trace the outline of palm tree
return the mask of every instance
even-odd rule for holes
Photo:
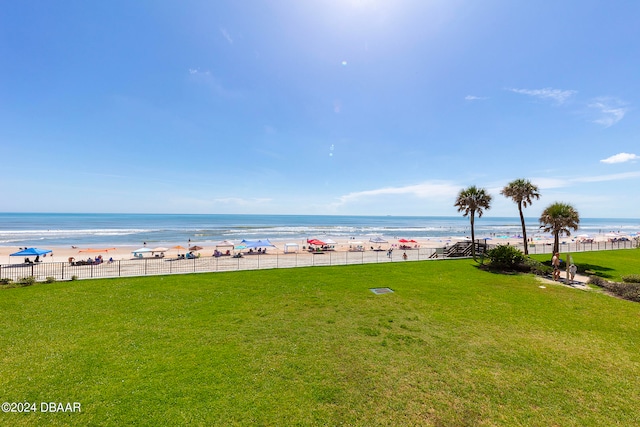
[[[478,217],[481,217],[483,213],[483,209],[490,210],[490,204],[492,199],[491,195],[487,193],[485,189],[480,189],[475,186],[472,186],[460,191],[455,202],[454,206],[458,208],[458,212],[464,212],[462,216],[469,216],[470,220],[472,239],[472,255],[474,260],[476,259],[475,252],[475,239],[474,223],[476,211],[478,213]]]
[[[532,204],[532,198],[539,199],[540,195],[538,187],[530,182],[529,180],[521,179],[516,179],[502,189],[501,194],[513,200],[517,204],[521,222],[523,236],[524,250],[524,254],[528,256],[528,248],[525,221],[522,208]]]
[[[539,219],[539,221],[544,232],[552,232],[554,237],[553,253],[559,252],[559,237],[560,233],[564,233],[566,236],[570,236],[570,229],[577,230],[580,221],[578,213],[573,206],[565,203],[556,202],[546,208],[542,213]]]

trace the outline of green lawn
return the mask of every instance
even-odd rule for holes
[[[501,275],[478,270],[472,260],[457,260],[293,269],[67,282],[0,290],[0,358],[0,400],[13,402],[81,402],[82,413],[0,413],[0,425],[255,425],[586,426],[636,425],[640,417],[640,352],[640,305],[599,294],[541,282],[530,276]],[[640,251],[627,251],[635,256],[623,264],[640,272]],[[620,267],[606,255],[596,257],[598,265]],[[375,296],[371,287],[391,287],[395,293]]]
[[[616,281],[621,282],[624,275],[636,274],[640,274],[640,249],[630,249],[626,250],[583,252],[570,253],[570,257],[579,269],[579,274],[598,276],[610,281]],[[531,257],[540,261],[547,262],[550,266],[551,254],[544,255],[532,255]],[[563,260],[567,260],[567,252],[561,252],[560,256]]]

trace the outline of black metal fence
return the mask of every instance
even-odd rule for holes
[[[98,264],[75,265],[67,262],[48,262],[0,265],[0,279],[9,279],[15,282],[31,277],[38,281],[45,281],[49,278],[57,280],[122,277],[231,271],[318,266],[330,266],[427,260],[434,259],[442,259],[443,250],[436,248],[421,248],[409,250],[394,250],[390,255],[386,250],[378,251],[354,252],[347,251],[307,252],[284,254],[265,254],[247,255],[241,258],[235,258],[230,256],[212,257],[202,257],[191,259],[148,258],[129,260],[120,260]],[[561,253],[635,248],[635,243],[628,241],[616,242],[574,243],[561,245]],[[529,254],[552,254],[552,245],[529,245]]]

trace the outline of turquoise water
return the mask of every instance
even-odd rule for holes
[[[372,236],[382,236],[388,238],[419,238],[462,237],[470,235],[469,219],[464,217],[366,216],[291,215],[221,215],[147,214],[74,214],[52,213],[0,213],[0,246],[30,246],[37,247],[73,245],[87,247],[105,245],[109,246],[151,244],[205,244],[222,240],[263,239],[298,242],[309,238],[326,236],[340,239],[357,238],[368,239]],[[492,217],[486,215],[476,219],[475,226],[476,238],[490,237],[495,238],[516,236],[522,233],[519,218]],[[640,219],[598,219],[584,218],[576,235],[618,232],[629,235],[640,232]],[[528,236],[540,235],[537,218],[527,218]]]

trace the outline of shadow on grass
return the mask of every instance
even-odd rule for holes
[[[578,274],[581,274],[589,276],[596,276],[608,279],[615,277],[607,272],[615,270],[612,268],[606,267],[599,265],[583,263],[576,264],[578,270]],[[551,261],[545,261],[541,263],[550,268],[552,268]],[[563,271],[566,269],[566,264],[562,263],[560,270]]]
[[[518,275],[529,271],[526,269],[518,270],[520,269],[511,269],[484,263],[486,264],[480,264],[473,266],[478,270],[494,274],[503,275],[511,275],[509,276]]]
[[[614,269],[602,266],[593,264],[587,264],[581,263],[578,267],[578,272],[582,274],[589,275],[593,275],[607,279],[609,279],[614,276],[606,272],[612,271]]]

